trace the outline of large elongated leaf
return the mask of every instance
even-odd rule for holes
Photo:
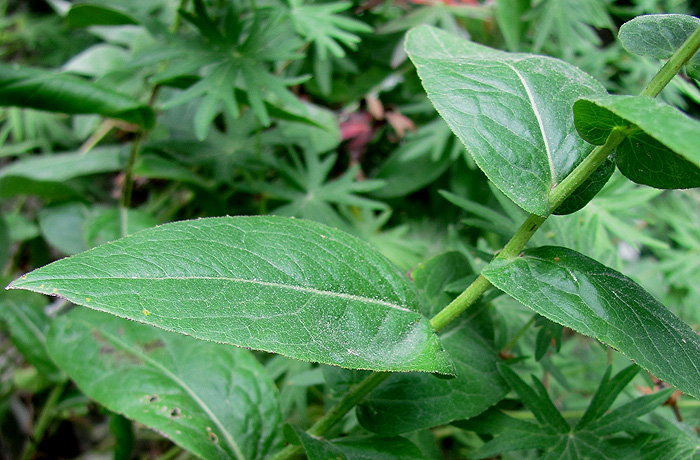
[[[300,359],[348,367],[381,370],[453,373],[452,364],[427,319],[418,312],[418,297],[408,278],[367,244],[347,234],[313,222],[277,217],[224,217],[178,222],[146,230],[41,268],[14,281],[10,287],[63,296],[75,303],[204,339],[274,352]]]
[[[633,126],[626,138],[616,149],[615,160],[621,172],[632,181],[658,188],[688,188],[700,186],[700,122],[689,117],[673,107],[646,96],[630,96],[606,95],[581,99],[574,104],[574,113],[576,127],[583,138],[594,144],[602,145],[615,127],[623,128]]]
[[[39,69],[0,64],[0,105],[24,107],[71,114],[98,114],[131,122],[149,129],[153,126],[155,117],[153,110],[147,105],[125,95],[70,75]]]
[[[51,355],[55,361],[87,395],[109,408],[156,430],[205,460],[243,460],[264,458],[278,447],[281,418],[275,385],[249,351],[230,346],[201,341],[85,309],[78,309],[54,322],[47,338]]]
[[[692,16],[680,14],[655,14],[639,16],[622,25],[619,32],[619,39],[624,48],[632,53],[643,56],[648,56],[660,59],[669,59],[673,54],[700,25],[700,19]],[[687,62],[686,67],[689,75],[696,79],[700,77],[700,54],[696,54]]]
[[[606,93],[601,84],[577,68],[557,59],[537,55],[507,53],[482,46],[434,28],[423,26],[409,32],[406,45],[409,55],[415,64],[429,97],[439,112],[468,149],[476,162],[494,184],[521,207],[529,212],[544,216],[550,212],[549,192],[593,149],[576,134],[571,108],[578,97]]]
[[[525,251],[522,256],[509,259],[495,260],[483,271],[483,275],[493,284],[532,309],[554,321],[602,341],[623,353],[656,376],[674,385],[682,391],[696,397],[700,397],[700,336],[629,278],[575,251],[560,247],[541,247]]]

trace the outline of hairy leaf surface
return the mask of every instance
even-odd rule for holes
[[[62,296],[75,303],[199,338],[274,352],[299,359],[355,368],[379,370],[453,373],[452,364],[427,319],[418,312],[418,296],[408,278],[367,244],[347,234],[314,222],[278,217],[225,217],[178,222],[150,229],[35,270],[12,283],[9,287]]]
[[[278,447],[281,418],[275,385],[249,351],[230,346],[202,341],[85,309],[77,309],[55,321],[47,338],[51,356],[62,369],[67,372],[85,394],[109,408],[156,430],[204,460],[234,460],[263,459]]]
[[[621,26],[618,37],[623,47],[632,53],[643,56],[648,56],[660,59],[668,59],[677,51],[686,40],[700,25],[700,19],[689,15],[679,14],[654,14],[636,17]],[[700,54],[696,54],[687,62],[686,67],[689,75],[696,79],[700,77]]]
[[[508,53],[482,46],[434,28],[425,26],[414,29],[408,35],[406,48],[417,69],[428,95],[438,111],[465,145],[478,165],[498,188],[525,210],[543,216],[550,212],[549,192],[593,149],[576,134],[571,109],[578,97],[606,93],[601,84],[577,68],[555,58],[519,53]]]
[[[561,247],[541,247],[525,251],[522,256],[509,259],[495,260],[483,271],[483,275],[493,284],[532,309],[554,321],[602,341],[626,355],[657,377],[675,385],[678,389],[695,397],[700,397],[700,336],[631,279],[575,251]]]

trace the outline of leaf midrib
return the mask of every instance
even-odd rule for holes
[[[42,281],[48,282],[58,280],[83,280],[87,281],[108,280],[149,281],[155,281],[178,280],[184,281],[195,280],[202,280],[225,281],[235,283],[250,284],[279,289],[283,289],[312,294],[338,298],[383,306],[405,312],[416,313],[415,311],[404,305],[395,304],[384,300],[340,292],[323,290],[310,287],[293,285],[257,280],[228,277],[194,276],[142,277],[135,278],[131,277],[110,276],[88,277],[85,276],[81,277],[37,278],[30,280],[17,280],[25,283],[14,282],[7,288],[23,288],[23,284],[30,284]]]

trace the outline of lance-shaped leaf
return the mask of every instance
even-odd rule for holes
[[[406,45],[409,55],[415,64],[429,97],[439,112],[472,155],[478,165],[496,186],[521,207],[529,212],[544,216],[550,212],[549,193],[593,149],[576,134],[571,107],[579,97],[606,92],[601,84],[574,66],[553,58],[537,55],[508,53],[482,46],[434,28],[423,26],[409,32]]]
[[[279,447],[281,417],[274,384],[261,365],[248,350],[198,340],[85,309],[77,309],[57,319],[50,329],[47,341],[52,358],[76,383],[85,394],[112,410],[156,430],[204,460],[238,460],[263,459]]]
[[[76,28],[98,25],[112,26],[117,25],[133,25],[138,24],[138,21],[128,14],[117,9],[97,4],[90,4],[84,3],[73,5],[66,13],[65,19],[68,26]]]
[[[314,222],[278,217],[225,217],[178,222],[149,229],[38,269],[14,281],[10,287],[63,296],[72,302],[199,338],[278,353],[299,359],[355,368],[378,370],[453,373],[452,364],[427,319],[418,312],[418,297],[408,277],[366,243],[342,232]]]
[[[493,284],[513,297],[549,319],[606,343],[629,357],[656,376],[674,385],[682,391],[695,397],[700,397],[700,336],[690,328],[635,282],[621,274],[575,251],[561,247],[542,247],[531,250],[527,250],[519,257],[495,260],[483,271],[483,275]]]
[[[621,26],[618,37],[623,47],[632,53],[643,56],[648,56],[660,59],[667,59],[671,57],[700,25],[700,19],[692,16],[680,14],[656,14],[639,16],[627,22]],[[685,65],[689,75],[696,79],[700,78],[700,54],[695,54]]]
[[[0,106],[16,106],[72,114],[96,114],[119,119],[142,126],[149,130],[153,125],[155,117],[153,110],[147,105],[133,98],[74,76],[50,71],[4,64],[0,64]]]
[[[633,96],[606,95],[583,98],[574,104],[574,113],[576,127],[583,138],[594,144],[600,145],[604,144],[611,131],[616,128],[622,128],[627,136],[616,149],[615,158],[618,167],[623,174],[634,182],[658,188],[690,188],[700,186],[700,123],[672,107],[647,96]]]

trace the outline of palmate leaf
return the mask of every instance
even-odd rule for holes
[[[473,419],[456,424],[463,429],[494,435],[492,439],[482,446],[472,458],[489,458],[504,452],[528,449],[539,449],[543,451],[539,458],[550,460],[616,460],[641,458],[645,449],[640,445],[620,446],[627,438],[615,438],[611,436],[624,431],[634,433],[638,427],[649,428],[644,424],[639,424],[636,418],[653,410],[667,399],[672,389],[665,390],[633,400],[606,414],[607,410],[636,373],[635,365],[623,370],[611,380],[609,368],[605,374],[594,399],[580,422],[573,429],[555,407],[541,382],[533,376],[533,387],[529,386],[508,366],[501,364],[499,367],[504,378],[539,422],[534,423],[512,418],[495,409]]]
[[[658,377],[694,397],[700,397],[700,336],[636,283],[623,275],[575,251],[561,247],[541,247],[523,252],[522,256],[494,261],[481,273],[495,286],[549,319],[586,335],[594,337],[615,348]]]
[[[498,188],[526,211],[543,216],[550,214],[549,193],[593,148],[576,134],[571,106],[580,97],[606,93],[602,85],[580,70],[560,60],[543,56],[507,53],[476,44],[434,28],[424,26],[414,29],[408,34],[406,48],[417,69],[430,99],[451,128],[463,142],[478,165]]]
[[[289,0],[290,6],[290,14],[293,20],[297,32],[314,43],[319,59],[326,60],[329,52],[337,58],[343,58],[346,54],[341,44],[351,49],[356,49],[357,45],[361,39],[354,33],[372,33],[372,28],[362,22],[336,14],[347,10],[352,7],[352,3],[346,1],[318,4],[304,4],[304,0]]]
[[[178,222],[149,229],[38,269],[14,281],[9,287],[62,296],[75,303],[202,339],[274,352],[299,359],[347,367],[387,371],[420,371],[454,374],[453,366],[427,319],[418,312],[418,297],[408,278],[367,244],[342,232],[313,222],[277,217],[225,217]]]
[[[286,88],[307,79],[304,77],[291,79],[271,73],[269,66],[277,61],[298,59],[304,56],[297,52],[303,43],[294,32],[292,23],[283,12],[272,13],[268,10],[261,10],[244,23],[239,23],[238,13],[231,6],[222,27],[209,17],[202,1],[196,0],[194,14],[181,9],[180,14],[198,29],[200,35],[174,41],[169,50],[154,50],[143,54],[137,62],[141,63],[168,60],[166,68],[154,76],[153,82],[167,82],[194,75],[196,82],[180,94],[165,103],[164,107],[169,108],[201,97],[195,119],[196,135],[201,139],[205,138],[211,122],[222,109],[236,119],[240,113],[239,102],[247,102],[264,127],[271,123],[269,106],[283,108],[277,112],[286,113],[290,109],[304,112],[304,105]]]
[[[133,419],[157,431],[204,460],[244,460],[263,459],[278,448],[281,419],[275,385],[249,350],[203,341],[81,308],[57,319],[51,327],[47,340],[52,358],[76,383],[83,392],[109,409]]]
[[[616,149],[615,158],[618,167],[623,174],[634,182],[658,188],[688,188],[700,186],[700,122],[687,116],[677,109],[647,96],[630,96],[607,95],[583,98],[574,104],[575,125],[581,136],[589,142],[599,145],[604,144],[611,131],[616,128],[622,128],[627,135],[625,139]]]

